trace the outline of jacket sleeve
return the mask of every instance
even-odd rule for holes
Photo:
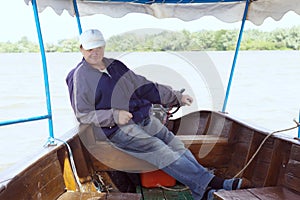
[[[92,124],[99,127],[109,127],[115,125],[114,116],[115,111],[113,109],[101,110],[96,110],[94,105],[95,97],[95,89],[88,82],[97,81],[92,79],[95,77],[85,77],[80,75],[80,69],[76,69],[73,74],[69,74],[66,81],[68,85],[70,96],[71,104],[74,111],[76,117],[79,122],[85,124]],[[92,85],[97,85],[96,83]]]
[[[172,106],[176,105],[181,104],[181,101],[182,95],[179,91],[173,90],[171,86],[163,85],[164,84],[155,83],[147,79],[143,76],[136,74],[131,70],[128,71],[128,72],[131,79],[135,84],[136,89],[136,93],[140,98],[144,98],[155,104],[161,104],[167,106]]]

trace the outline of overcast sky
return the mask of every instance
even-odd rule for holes
[[[221,22],[213,17],[206,17],[190,22],[186,22],[176,19],[157,19],[151,16],[142,14],[130,14],[122,18],[113,18],[103,15],[99,15],[88,17],[83,17],[81,21],[83,29],[92,28],[97,28],[101,30],[106,38],[108,38],[113,35],[137,29],[150,28],[161,28],[169,30],[182,30],[184,29],[192,32],[205,29],[210,30],[240,28],[240,22],[230,24]],[[24,36],[28,37],[30,41],[37,41],[37,36],[33,12],[32,5],[27,6],[23,0],[10,0],[2,3],[0,9],[1,30],[0,33],[0,42],[4,42],[8,41],[15,42]],[[44,12],[40,14],[40,20],[43,37],[46,42],[56,42],[61,39],[72,38],[77,36],[78,34],[76,19],[65,13],[61,16],[57,16],[52,10],[51,8],[47,8]],[[277,22],[272,19],[266,19],[263,25],[257,27],[250,22],[246,22],[245,29],[254,28],[262,30],[272,30],[276,28],[291,27],[294,25],[300,25],[300,17],[291,11],[279,22]]]

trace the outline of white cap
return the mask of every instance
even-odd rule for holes
[[[102,34],[99,30],[95,29],[89,29],[82,33],[79,38],[80,43],[85,50],[88,50],[93,49],[99,47],[105,46],[106,43]]]

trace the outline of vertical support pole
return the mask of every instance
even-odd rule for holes
[[[244,31],[244,25],[247,18],[248,8],[249,8],[250,0],[246,0],[246,3],[244,12],[241,26],[237,43],[236,47],[233,61],[230,75],[229,80],[227,86],[226,94],[223,105],[222,112],[225,112],[226,110],[227,102],[228,100],[231,87],[231,85],[233,77],[236,64],[236,62],[240,46],[241,40],[242,40],[242,36]]]
[[[77,4],[77,0],[73,0],[73,4],[76,17],[78,28],[79,32],[79,36],[82,32],[82,29],[80,19],[80,17]]]
[[[47,119],[48,117],[49,135],[49,141],[53,141],[54,135],[53,131],[52,112],[51,107],[50,94],[49,85],[47,68],[46,57],[43,40],[41,30],[39,18],[37,5],[36,0],[32,0],[32,3],[34,14],[36,26],[39,42],[41,56],[42,58],[43,68],[44,82],[46,98],[47,108],[48,114]]]
[[[300,126],[298,126],[298,137],[300,140]],[[299,119],[298,123],[300,123],[300,109],[299,112]]]

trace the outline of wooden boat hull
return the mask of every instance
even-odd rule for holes
[[[101,175],[106,185],[112,187],[109,193],[111,199],[118,199],[121,194],[120,199],[141,199],[141,194],[136,192],[135,188],[122,187],[122,183],[128,183],[128,175],[118,179],[111,176],[112,172],[126,174],[122,170],[138,176],[141,171],[149,171],[157,169],[148,163],[125,154],[104,141],[96,141],[90,127],[79,127],[64,135],[61,140],[67,142],[71,149],[80,184],[78,185],[74,174],[68,149],[64,143],[59,143],[55,146],[51,146],[43,149],[36,155],[13,168],[0,174],[2,184],[0,192],[0,199],[65,199],[69,197],[73,199],[86,199],[94,197],[105,200],[106,192],[99,193],[95,184],[95,176]],[[236,175],[247,163],[268,134],[265,130],[258,129],[222,113],[207,111],[198,111],[168,122],[167,126],[179,137],[192,152],[200,163],[218,175],[226,178],[230,178]],[[300,195],[300,145],[299,141],[275,135],[268,138],[249,166],[240,175],[250,180],[253,184],[254,189],[222,192],[217,193],[218,199],[227,199],[231,196],[242,194],[251,195],[263,193],[267,196],[277,192],[278,199],[299,199]]]

